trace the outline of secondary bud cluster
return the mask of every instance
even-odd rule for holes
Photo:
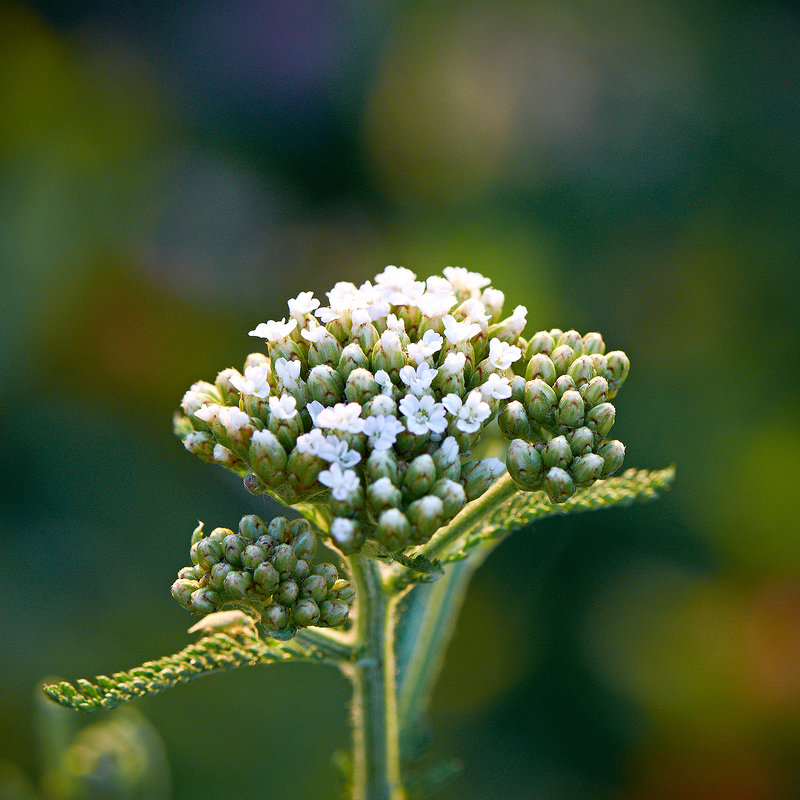
[[[627,356],[621,351],[605,352],[605,345],[599,332],[581,336],[578,332],[556,329],[535,334],[525,346],[524,374],[515,378],[513,396],[500,413],[498,422],[505,436],[512,440],[505,459],[509,473],[519,487],[527,491],[543,489],[554,503],[565,502],[580,487],[585,487],[615,472],[623,464],[625,449],[620,441],[607,438],[615,420],[615,407],[608,401],[615,396],[626,379],[630,365]]]
[[[242,517],[237,534],[227,528],[216,528],[208,536],[204,535],[202,522],[193,533],[190,555],[193,566],[182,568],[172,588],[173,597],[187,610],[204,615],[230,606],[243,606],[260,613],[263,626],[270,632],[311,626],[334,627],[347,620],[354,597],[354,589],[348,581],[340,579],[335,565],[328,563],[311,564],[317,545],[317,539],[308,522],[300,519],[289,522],[284,517],[275,517],[267,526],[257,515]]]

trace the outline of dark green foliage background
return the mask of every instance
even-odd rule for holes
[[[641,3],[468,3],[265,3],[240,1],[219,7],[189,3],[6,3],[0,11],[0,442],[0,588],[0,754],[35,774],[33,692],[47,673],[70,678],[127,667],[183,647],[191,619],[168,595],[197,519],[231,527],[243,513],[271,514],[277,509],[248,495],[233,478],[190,457],[171,436],[171,414],[190,382],[240,362],[257,343],[245,335],[257,322],[285,315],[285,300],[308,288],[320,294],[341,278],[361,282],[391,262],[429,275],[450,264],[479,270],[529,311],[529,330],[555,326],[602,330],[609,347],[626,349],[634,367],[619,400],[615,434],[628,444],[628,466],[680,468],[674,491],[656,504],[542,523],[507,540],[476,578],[433,704],[434,752],[466,762],[451,797],[554,798],[792,798],[800,785],[800,456],[798,343],[800,282],[800,14],[792,3]],[[347,746],[346,684],[334,671],[312,666],[278,665],[209,678],[139,704],[164,737],[174,771],[175,797],[239,798],[261,783],[281,797],[336,796],[332,751]]]

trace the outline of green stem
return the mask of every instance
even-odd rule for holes
[[[404,800],[405,793],[402,785],[399,754],[399,728],[397,715],[394,646],[394,625],[390,613],[389,596],[384,586],[379,563],[357,553],[349,558],[352,576],[357,594],[356,642],[360,649],[360,657],[353,663],[342,667],[353,683],[353,800]]]

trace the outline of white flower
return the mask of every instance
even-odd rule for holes
[[[406,428],[415,435],[424,435],[429,431],[433,433],[443,433],[448,425],[445,417],[445,407],[440,403],[436,403],[431,395],[425,395],[420,398],[408,393],[399,403],[399,409],[406,418]]]
[[[229,431],[238,431],[250,425],[250,419],[249,415],[242,411],[237,407],[230,407],[226,406],[219,409],[219,422]]]
[[[468,322],[477,323],[483,331],[488,330],[488,323],[491,317],[486,311],[484,304],[479,299],[471,298],[464,301],[460,307],[465,316],[464,321]]]
[[[318,428],[313,428],[310,432],[302,435],[297,438],[296,447],[299,453],[314,456],[319,456],[321,450],[326,444],[326,435]],[[255,433],[253,438],[255,441]]]
[[[213,457],[215,461],[225,464],[233,462],[233,453],[227,448],[220,444],[215,444],[213,451]]]
[[[317,424],[317,418],[320,412],[325,408],[319,401],[313,400],[307,404],[306,408],[312,421],[312,424],[316,426]]]
[[[376,371],[374,375],[374,379],[381,389],[381,393],[385,395],[392,396],[394,387],[390,376],[387,371],[381,369]]]
[[[338,312],[328,307],[320,307],[313,313],[320,319],[323,324],[327,324],[342,317],[344,312]]]
[[[395,266],[387,266],[384,271],[375,277],[378,291],[391,305],[408,305],[415,306],[425,291],[425,282],[416,281],[416,275],[411,271],[405,268],[399,268]]]
[[[491,283],[490,279],[476,272],[471,272],[464,268],[456,267],[445,267],[442,273],[457,291],[471,292],[474,290],[479,290],[487,286]]]
[[[268,377],[271,369],[266,365],[256,365],[246,367],[244,371],[244,376],[235,373],[231,375],[230,382],[241,394],[255,397],[263,399],[269,396],[270,392],[270,386],[268,382]]]
[[[299,317],[312,312],[320,306],[320,301],[313,297],[313,292],[302,292],[294,299],[288,301],[289,310],[292,317]]]
[[[461,398],[452,393],[443,398],[442,403],[449,413],[455,417],[457,428],[465,433],[471,434],[480,430],[482,422],[490,416],[491,410],[488,404],[483,401],[479,391],[473,390],[468,396],[466,402],[462,402]]]
[[[290,389],[295,388],[298,384],[301,367],[300,361],[296,359],[289,361],[283,357],[278,357],[275,363],[275,370],[278,377],[285,388]]]
[[[312,343],[318,343],[323,339],[331,335],[324,326],[321,326],[317,326],[312,328],[304,329],[300,331],[302,337]]]
[[[214,403],[204,403],[199,409],[194,412],[194,415],[199,419],[209,423],[214,419],[219,418],[219,413],[222,407],[218,404]]]
[[[270,413],[277,418],[283,420],[291,420],[298,413],[296,409],[296,398],[287,394],[282,394],[280,398],[273,396],[269,398]]]
[[[482,463],[486,465],[491,470],[492,477],[497,478],[501,476],[506,470],[506,466],[504,462],[495,457],[491,457],[483,459]]]
[[[440,449],[445,460],[449,462],[455,459],[459,454],[459,447],[456,439],[452,436],[448,436],[442,443]]]
[[[322,428],[357,434],[363,430],[364,420],[360,418],[361,405],[354,402],[345,404],[339,403],[332,407],[323,408],[316,414],[315,425]]]
[[[416,370],[411,366],[407,365],[399,370],[399,376],[402,382],[408,386],[411,393],[417,396],[421,396],[430,390],[431,383],[439,371],[431,368],[427,363],[423,362],[417,366]]]
[[[496,373],[490,373],[485,383],[480,386],[480,392],[483,399],[487,402],[489,398],[500,399],[506,399],[510,397],[512,393],[510,381],[507,377],[501,376]]]
[[[408,357],[418,365],[430,358],[442,348],[443,339],[441,335],[432,330],[427,330],[423,335],[423,339],[416,343],[410,343],[407,347]]]
[[[333,435],[328,435],[318,449],[317,455],[321,458],[333,464],[338,464],[341,468],[350,469],[360,462],[362,456],[357,451],[349,449],[348,443],[344,440],[340,440]]]
[[[387,329],[381,335],[381,346],[387,357],[392,357],[398,353],[402,353],[402,348],[400,339],[397,333],[393,330]]]
[[[337,500],[343,501],[347,499],[350,494],[358,490],[360,483],[358,476],[355,471],[350,469],[342,470],[341,466],[337,463],[333,463],[328,470],[321,471],[318,478],[320,483],[330,488],[332,497]]]
[[[507,370],[510,366],[522,356],[520,349],[516,346],[510,345],[494,337],[490,342],[490,349],[488,359],[492,367],[503,371]]]
[[[484,306],[492,312],[492,315],[499,315],[502,310],[505,300],[504,294],[501,290],[489,287],[482,292],[480,299]]]
[[[508,328],[509,333],[515,337],[520,335],[526,324],[527,312],[527,308],[522,305],[515,306],[515,308],[511,317],[506,320],[504,327]]]
[[[452,352],[447,354],[443,366],[445,370],[451,374],[455,374],[463,371],[466,363],[466,355],[461,352]]]
[[[255,329],[249,332],[249,335],[265,339],[270,342],[278,342],[288,337],[297,326],[297,320],[291,319],[287,323],[283,317],[280,322],[272,321],[259,323]]]
[[[388,329],[394,332],[399,336],[405,333],[405,322],[402,318],[398,318],[396,314],[390,313],[386,318],[386,324]]]
[[[450,314],[443,316],[444,331],[444,335],[451,344],[457,345],[468,341],[481,332],[481,325],[467,321],[459,322]]]
[[[363,432],[369,437],[368,442],[372,449],[377,450],[387,450],[391,448],[395,442],[398,434],[406,428],[395,416],[383,415],[366,417]]]

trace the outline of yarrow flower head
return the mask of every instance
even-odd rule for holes
[[[615,418],[611,401],[625,380],[630,363],[621,351],[606,352],[601,336],[553,329],[522,339],[528,311],[521,305],[503,317],[504,294],[480,273],[456,266],[423,280],[407,267],[390,266],[359,286],[342,280],[327,293],[327,306],[306,291],[289,301],[289,319],[259,323],[250,334],[266,341],[266,352],[249,355],[242,372],[222,370],[215,383],[197,382],[184,396],[175,427],[189,452],[240,474],[249,492],[268,492],[284,503],[327,506],[330,542],[345,553],[359,549],[368,537],[391,552],[424,542],[458,513],[463,505],[488,489],[505,468],[520,489],[545,491],[553,502],[564,502],[575,490],[615,471],[621,465],[625,447],[607,437]],[[472,459],[473,450],[493,419],[510,442],[505,462]]]

